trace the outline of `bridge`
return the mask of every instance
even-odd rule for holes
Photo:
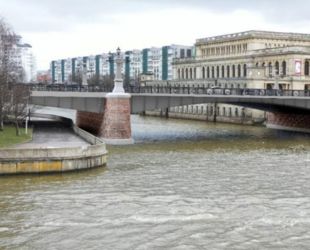
[[[298,131],[310,132],[310,92],[302,90],[277,90],[255,89],[233,89],[177,86],[146,86],[144,87],[127,87],[125,92],[130,94],[129,103],[125,110],[127,113],[136,114],[147,110],[164,109],[175,107],[195,104],[216,103],[232,104],[261,110],[269,112],[268,119],[269,126],[275,128],[291,128]],[[105,137],[105,125],[111,117],[107,120],[107,98],[109,89],[104,89],[98,86],[81,87],[75,86],[32,86],[33,90],[31,96],[30,103],[35,105],[55,107],[77,110],[77,122],[79,126],[102,137]],[[120,113],[124,112],[123,104],[117,107]],[[125,129],[121,134],[128,134],[130,129],[130,124],[129,129]],[[118,119],[123,120],[117,115],[112,117],[112,120]],[[127,117],[123,123],[130,123]],[[113,127],[114,135],[118,134]],[[115,106],[119,105],[117,101]]]
[[[310,109],[310,92],[302,90],[276,90],[254,89],[232,89],[216,88],[192,87],[174,87],[152,86],[144,87],[130,87],[126,88],[126,93],[130,93],[131,97],[131,113],[136,114],[147,110],[164,109],[171,107],[175,107],[194,104],[217,103],[232,104],[267,111],[285,111],[290,110],[299,113],[307,113]],[[105,108],[105,100],[108,89],[101,88],[97,86],[79,88],[70,86],[65,87],[61,86],[45,86],[44,88],[33,87],[31,98],[31,103],[37,105],[65,108],[88,112],[103,113]]]

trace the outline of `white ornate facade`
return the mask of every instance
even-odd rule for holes
[[[287,33],[260,31],[249,31],[227,35],[198,39],[195,45],[196,55],[194,59],[178,59],[174,61],[174,79],[180,82],[191,82],[194,84],[204,84],[208,86],[212,86],[216,85],[220,87],[231,88],[259,88],[263,89],[268,88],[299,89],[308,89],[310,86],[309,65],[310,57],[310,34]]]

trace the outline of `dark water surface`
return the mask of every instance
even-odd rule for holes
[[[310,249],[310,137],[299,134],[269,130],[265,128],[207,124],[200,122],[133,117],[133,132],[136,144],[131,146],[119,147],[109,147],[109,157],[107,167],[84,172],[53,175],[0,177],[0,249],[250,249]]]

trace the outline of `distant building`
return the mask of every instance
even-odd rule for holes
[[[10,56],[13,61],[16,68],[15,70],[19,71],[21,74],[22,78],[18,80],[26,83],[33,82],[36,80],[36,62],[35,58],[33,54],[32,47],[31,45],[26,43],[22,43],[22,37],[20,36],[15,36],[13,41],[13,46],[9,53],[10,53]]]
[[[310,90],[310,34],[287,33],[251,30],[244,32],[219,36],[197,39],[195,46],[195,55],[192,59],[186,58],[175,59],[173,63],[174,73],[174,80],[170,84],[197,86],[208,88],[240,88],[245,89],[249,88],[260,89],[277,89]],[[217,120],[222,121],[236,121],[237,118],[241,123],[246,122],[245,118],[249,117],[252,122],[264,120],[265,113],[261,111],[255,111],[247,108],[223,104],[218,105],[210,104],[206,104],[206,110],[210,111],[211,116],[218,116]],[[264,93],[263,90],[257,93]]]
[[[45,71],[37,71],[37,75],[36,82],[41,83],[49,83],[51,81],[50,74],[49,70]]]
[[[309,65],[310,59],[310,34],[286,33],[279,32],[259,31],[254,30],[238,33],[201,39],[197,39],[195,46],[196,56],[191,59],[177,59],[174,63],[174,78],[181,82],[192,80],[198,84],[207,86],[216,85],[220,87],[231,88],[257,88],[264,89],[277,87],[281,89],[309,89],[310,85]]]
[[[143,73],[141,74],[140,75],[140,82],[141,86],[145,86],[147,82],[154,81],[154,77],[153,73]]]
[[[192,51],[193,47],[187,46],[172,45],[159,48],[153,47],[141,50],[133,50],[122,53],[124,60],[123,73],[124,77],[128,83],[134,84],[138,82],[140,78],[140,74],[152,74],[154,80],[170,80],[173,76],[172,63],[175,58],[185,58],[192,57]],[[115,55],[114,53],[104,53],[93,56],[94,55],[52,61],[50,65],[51,78],[53,83],[66,83],[75,82],[76,79],[84,74],[90,79],[95,76],[100,77],[108,76],[113,78],[114,76],[116,67],[114,59]]]

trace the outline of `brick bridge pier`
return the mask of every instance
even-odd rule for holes
[[[131,106],[130,101],[131,95],[126,93],[125,92],[123,86],[122,71],[122,67],[123,61],[120,54],[120,50],[118,47],[117,52],[117,56],[116,60],[117,68],[116,76],[114,82],[114,87],[113,92],[106,95],[104,109],[104,113],[96,113],[80,111],[77,111],[76,120],[77,126],[93,133],[104,139],[107,144],[116,145],[121,145],[132,144],[133,140],[131,134],[131,123],[130,116],[131,112],[130,108]]]
[[[284,130],[310,133],[310,114],[296,113],[274,112],[270,112],[268,113],[267,114],[267,122],[266,124],[268,128]]]

